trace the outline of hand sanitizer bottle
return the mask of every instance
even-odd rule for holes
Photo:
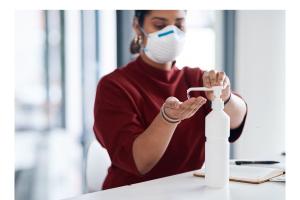
[[[201,87],[194,87],[187,90],[188,98],[189,96],[189,92],[194,91],[213,91],[214,97],[212,104],[212,111],[206,116],[205,121],[205,134],[206,138],[205,149],[205,181],[207,186],[220,188],[228,186],[229,180],[229,142],[228,140],[230,132],[230,119],[228,115],[224,111],[224,102],[220,97],[222,93],[222,86],[215,86],[211,88]]]

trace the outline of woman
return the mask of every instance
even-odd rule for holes
[[[187,88],[201,86],[209,87],[217,85],[223,85],[224,89],[221,96],[226,105],[224,109],[231,119],[230,125],[231,129],[229,141],[234,142],[241,134],[244,124],[247,110],[245,102],[238,96],[231,92],[229,78],[222,72],[213,71],[205,72],[198,68],[185,67],[180,71],[175,65],[175,59],[182,49],[185,35],[185,23],[186,11],[137,10],[134,15],[133,26],[136,36],[131,45],[131,53],[138,53],[138,57],[133,61],[102,78],[98,85],[94,110],[95,119],[94,130],[97,140],[108,150],[112,163],[102,187],[106,189],[135,183],[198,169],[203,165],[205,140],[204,127],[205,117],[210,111],[209,101],[214,98],[211,92],[201,93],[187,100],[186,94]]]

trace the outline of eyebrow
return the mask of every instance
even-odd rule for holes
[[[168,19],[161,17],[154,17],[150,20],[155,20],[156,19],[164,21],[168,21]],[[176,21],[184,20],[184,17],[179,17],[181,18],[176,18]]]

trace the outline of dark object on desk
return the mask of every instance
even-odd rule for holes
[[[252,164],[276,164],[281,162],[275,161],[235,161],[234,163],[237,165]]]

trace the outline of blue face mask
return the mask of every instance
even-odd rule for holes
[[[183,48],[185,41],[185,33],[176,26],[172,25],[170,25],[163,28],[163,29],[156,32],[151,33],[147,34],[142,28],[142,31],[145,35],[147,38],[147,42],[143,50],[148,57],[155,62],[160,63],[166,63],[172,61],[174,61],[176,57],[180,54],[183,49]]]

